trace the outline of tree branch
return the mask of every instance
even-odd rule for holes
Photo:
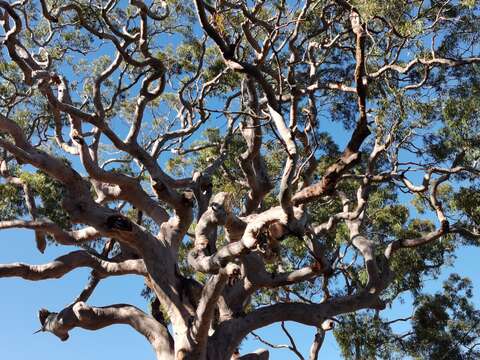
[[[31,265],[22,263],[6,264],[0,264],[0,277],[20,277],[29,280],[35,281],[54,278],[60,278],[74,269],[81,267],[89,267],[95,270],[96,274],[101,277],[118,276],[128,274],[146,275],[147,273],[143,260],[128,260],[117,262],[104,260],[87,251],[79,250],[59,257],[52,262],[41,265]]]
[[[62,341],[66,341],[69,337],[69,331],[76,327],[78,327],[89,330],[97,330],[109,326],[117,324],[127,324],[147,338],[156,352],[158,359],[173,359],[173,341],[166,327],[147,315],[142,311],[134,306],[123,304],[118,304],[105,307],[92,307],[83,302],[78,302],[57,313],[52,313],[47,310],[43,309],[39,312],[40,319],[42,324],[42,331],[48,331],[59,337]]]

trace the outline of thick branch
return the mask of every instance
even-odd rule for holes
[[[78,302],[57,313],[51,313],[44,309],[40,311],[40,319],[42,323],[42,330],[51,332],[65,342],[69,337],[68,332],[74,328],[78,327],[89,330],[97,330],[109,326],[117,324],[127,324],[147,338],[155,350],[158,359],[173,359],[173,340],[165,326],[164,326],[134,306],[123,304],[112,305],[107,307],[92,307],[83,302]]]
[[[80,230],[68,231],[62,229],[61,227],[49,220],[45,219],[43,220],[36,220],[32,221],[20,220],[14,220],[0,221],[0,229],[21,228],[31,229],[37,231],[39,230],[52,235],[57,242],[64,245],[77,245],[94,239],[100,237],[100,232],[93,227],[86,227]]]
[[[89,267],[95,270],[96,274],[102,277],[115,276],[128,274],[147,275],[143,260],[127,260],[119,262],[115,262],[104,260],[87,251],[79,250],[60,257],[49,263],[41,265],[31,265],[22,263],[6,264],[0,265],[0,277],[20,277],[29,280],[35,281],[54,278],[60,278],[74,269],[81,267]]]
[[[304,211],[300,208],[293,208],[293,216],[290,220],[281,207],[275,207],[259,214],[253,214],[245,219],[247,224],[240,239],[224,246],[212,255],[207,256],[200,248],[194,249],[189,253],[189,263],[198,271],[209,273],[215,273],[233,259],[249,252],[259,246],[262,241],[266,241],[261,233],[262,229],[274,223],[276,223],[292,232],[296,232],[300,233],[304,230],[306,219]]]
[[[365,292],[362,292],[355,295],[336,298],[332,298],[320,304],[288,303],[281,303],[256,309],[243,317],[229,320],[222,323],[211,338],[223,345],[217,349],[220,352],[231,354],[242,339],[249,333],[257,329],[277,322],[286,321],[293,321],[307,325],[320,327],[326,318],[330,318],[342,313],[351,312],[366,308],[384,308],[384,304],[380,301],[376,295],[372,295]],[[222,343],[221,339],[229,339]]]
[[[367,79],[365,75],[365,34],[364,25],[360,23],[360,18],[358,12],[352,11],[350,19],[353,31],[356,37],[355,60],[356,58],[355,77],[356,89],[358,100],[359,119],[348,143],[340,158],[332,165],[327,169],[320,182],[307,187],[294,195],[292,199],[294,205],[297,205],[312,201],[320,197],[333,194],[336,185],[342,174],[356,164],[360,157],[360,148],[364,141],[370,134],[367,122],[366,104],[367,90]]]

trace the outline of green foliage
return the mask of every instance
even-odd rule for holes
[[[472,296],[472,286],[470,281],[454,274],[444,283],[443,292],[432,295],[424,295],[417,297],[415,302],[416,308],[413,318],[412,325],[413,335],[405,342],[408,355],[417,358],[426,358],[434,360],[447,359],[476,359],[480,354],[476,348],[469,349],[480,335],[480,312],[474,308],[470,300]]]
[[[435,134],[427,138],[426,141],[429,146],[433,157],[438,160],[444,160],[450,158],[455,154],[457,149],[462,149],[465,153],[463,161],[467,163],[475,159],[480,155],[479,150],[479,143],[477,134],[480,130],[480,119],[478,115],[480,111],[480,88],[479,71],[478,67],[474,66],[469,74],[459,85],[454,87],[442,101],[443,105],[442,107],[441,118],[443,125]]]
[[[45,216],[63,228],[68,229],[70,226],[70,222],[69,217],[62,207],[62,202],[64,198],[64,187],[50,176],[40,171],[34,172],[36,173],[22,172],[19,177],[28,184],[41,202],[37,205],[37,209],[40,216]]]
[[[26,208],[24,202],[22,191],[16,185],[8,184],[0,184],[0,220],[11,220],[20,217],[25,214]]]
[[[480,200],[480,189],[476,187],[462,187],[458,192],[454,200],[455,206],[458,210],[465,214],[468,220],[472,222],[477,225],[480,225],[480,206],[479,208]]]
[[[372,359],[379,358],[392,360],[401,358],[392,353],[393,345],[388,342],[393,336],[390,326],[382,322],[380,318],[371,314],[370,312],[359,314],[351,314],[345,315],[339,318],[339,325],[334,331],[335,337],[341,349],[343,357],[348,360],[352,359]]]
[[[438,292],[434,294],[418,294],[415,298],[415,310],[411,317],[407,316],[397,320],[389,321],[370,311],[353,314],[344,315],[339,318],[339,324],[335,330],[334,334],[346,359],[405,359],[403,358],[440,360],[449,359],[477,359],[480,353],[474,345],[480,334],[480,311],[476,310],[471,302],[472,294],[472,286],[470,281],[453,273],[444,283],[442,292]],[[402,324],[402,333],[398,334],[395,328],[397,321],[408,324],[408,331]]]

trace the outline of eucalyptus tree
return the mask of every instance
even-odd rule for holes
[[[1,33],[0,94],[0,194],[0,229],[31,229],[40,254],[52,243],[78,248],[44,265],[17,263],[0,265],[0,277],[19,277],[34,281],[60,277],[80,267],[91,268],[91,276],[65,309],[39,309],[40,327],[65,342],[73,328],[93,330],[116,324],[128,324],[150,342],[158,359],[267,359],[268,349],[241,355],[241,341],[252,332],[267,345],[277,347],[254,333],[257,329],[279,322],[291,342],[285,347],[304,360],[284,322],[291,321],[317,328],[309,357],[316,360],[326,331],[339,322],[336,336],[346,357],[359,358],[415,356],[437,358],[452,351],[459,358],[478,356],[475,342],[479,329],[468,280],[452,277],[441,294],[423,294],[423,279],[437,276],[459,246],[478,245],[480,219],[479,202],[479,7],[475,1],[283,0],[154,1],[84,0],[0,0]],[[88,300],[103,278],[130,274],[145,277],[145,295],[151,302],[150,314],[126,303],[94,307]],[[411,332],[399,336],[392,329],[393,320],[382,317],[382,310],[407,290],[416,297]]]

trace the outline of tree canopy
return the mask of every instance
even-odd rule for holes
[[[240,343],[251,333],[269,347],[278,347],[254,332],[278,322],[291,343],[284,346],[300,359],[316,360],[326,331],[332,330],[345,359],[474,359],[480,357],[480,314],[472,302],[472,282],[453,273],[438,293],[425,292],[424,280],[437,277],[461,246],[478,246],[480,237],[480,6],[476,1],[284,0],[192,0],[129,0],[0,0],[0,229],[31,228],[38,251],[43,254],[48,245],[76,246],[71,252],[42,265],[18,263],[0,264],[0,277],[19,277],[34,281],[61,277],[80,267],[91,268],[91,276],[65,309],[39,309],[40,328],[66,342],[73,327],[94,330],[116,324],[126,324],[149,340],[158,359],[269,359],[267,348],[243,355]],[[89,304],[90,295],[104,278],[131,274],[145,278],[144,298],[150,302],[150,314],[128,304]],[[301,354],[285,324],[288,320],[318,329],[309,354]],[[413,295],[412,316],[389,320],[381,312],[405,293]],[[396,322],[407,322],[410,330],[401,334],[394,331]]]

